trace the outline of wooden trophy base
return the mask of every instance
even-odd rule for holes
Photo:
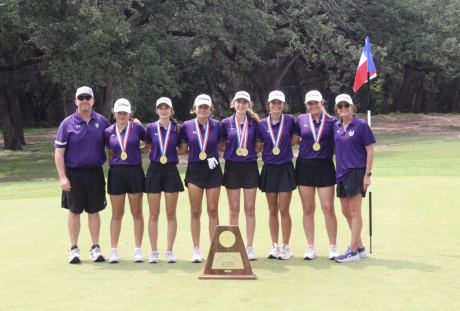
[[[207,260],[205,269],[203,274],[199,276],[199,279],[225,279],[248,280],[255,280],[256,276],[252,271],[243,242],[240,231],[238,226],[216,226]]]

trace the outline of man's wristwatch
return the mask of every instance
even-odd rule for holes
[[[366,175],[371,176],[372,176],[372,172],[365,172]]]

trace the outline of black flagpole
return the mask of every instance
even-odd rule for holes
[[[369,187],[369,227],[370,245],[370,252],[372,255],[372,184],[370,184]],[[370,91],[370,75],[368,70],[367,74],[368,84],[368,123],[371,128],[371,110]]]

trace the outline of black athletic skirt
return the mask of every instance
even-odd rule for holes
[[[296,166],[295,170],[296,174],[296,181],[297,185],[313,187],[327,187],[332,186],[336,184],[336,173],[334,164],[332,160],[322,159],[306,159],[298,157],[296,162]]]
[[[136,193],[145,192],[145,177],[142,165],[111,165],[108,174],[108,183],[107,190],[110,195],[119,195],[127,193],[133,194]]]
[[[176,163],[172,162],[164,164],[157,162],[151,161],[147,172],[146,179],[146,193],[159,193],[164,192],[168,193],[183,192],[184,190],[183,184],[179,173],[177,167]]]
[[[223,176],[221,167],[219,162],[215,168],[211,170],[208,165],[208,161],[206,159],[205,161],[193,162],[188,162],[188,164],[184,181],[186,186],[188,187],[188,183],[194,184],[201,188],[208,189],[219,187],[223,186]],[[218,162],[219,160],[217,157],[216,159]]]
[[[258,167],[257,160],[249,162],[235,162],[227,160],[225,161],[224,176],[224,186],[228,189],[252,189],[258,187],[259,179],[259,171]]]
[[[295,171],[292,161],[282,164],[264,164],[261,173],[259,181],[259,188],[262,192],[266,192],[270,193],[275,192],[288,192],[292,191],[296,189]]]
[[[348,176],[343,180],[337,184],[336,193],[337,191],[337,197],[341,198],[344,197],[351,198],[361,193],[363,198],[366,196],[366,191],[363,191],[363,181],[365,174],[365,168],[356,168],[348,174]]]

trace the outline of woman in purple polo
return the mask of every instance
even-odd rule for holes
[[[366,121],[357,117],[354,113],[355,109],[350,95],[342,94],[336,98],[336,106],[335,110],[341,120],[335,123],[333,128],[334,136],[333,143],[335,147],[336,161],[336,171],[337,195],[340,199],[342,207],[342,212],[346,218],[351,231],[351,240],[350,245],[345,253],[335,258],[336,262],[351,262],[358,261],[367,254],[361,239],[362,221],[361,209],[362,199],[366,195],[366,191],[371,182],[370,178],[373,163],[374,153],[374,149],[373,145],[376,141],[373,133]]]
[[[301,137],[298,157],[296,163],[296,180],[303,207],[303,225],[307,240],[308,246],[303,258],[307,260],[313,260],[317,255],[314,243],[314,231],[315,227],[314,216],[316,207],[315,198],[315,192],[317,191],[325,218],[326,228],[328,235],[330,244],[329,253],[329,259],[333,259],[339,255],[336,244],[337,232],[337,219],[335,214],[334,205],[335,168],[333,161],[333,149],[331,141],[334,137],[333,132],[333,126],[337,119],[326,112],[324,105],[324,101],[320,92],[316,91],[311,91],[306,94],[305,102],[308,113],[301,115],[297,118],[292,141],[293,145],[298,143]]]
[[[142,211],[142,205],[143,193],[145,190],[145,178],[144,171],[142,167],[141,149],[139,147],[140,141],[144,141],[146,136],[146,129],[140,124],[136,124],[130,121],[131,115],[131,106],[129,101],[122,98],[115,101],[113,112],[116,123],[105,130],[105,137],[106,145],[109,150],[109,162],[110,168],[108,174],[108,190],[112,206],[112,216],[110,229],[111,233],[111,241],[112,247],[109,262],[114,263],[119,262],[119,256],[117,247],[119,239],[124,212],[126,193],[128,195],[131,211],[134,221],[134,231],[135,239],[134,262],[144,262],[141,247],[144,229],[144,221]]]
[[[181,143],[181,126],[172,116],[174,112],[171,99],[163,97],[156,101],[156,112],[159,116],[159,121],[151,123],[147,126],[146,145],[145,149],[148,150],[151,146],[151,151],[149,157],[151,161],[147,172],[146,181],[146,191],[149,204],[150,214],[148,226],[150,241],[152,249],[149,260],[150,263],[157,263],[159,256],[157,245],[158,235],[158,222],[160,211],[161,192],[164,192],[168,225],[167,234],[167,247],[165,255],[167,263],[175,263],[176,259],[172,250],[176,235],[177,229],[176,209],[179,193],[184,191],[183,184],[177,166],[179,162],[177,148]]]
[[[295,172],[292,161],[293,155],[291,144],[291,137],[295,125],[294,118],[290,115],[283,114],[282,111],[286,106],[284,93],[280,91],[274,91],[269,94],[267,106],[270,112],[270,116],[259,121],[256,132],[256,141],[255,149],[259,151],[263,144],[263,150],[262,159],[264,163],[260,176],[259,187],[261,191],[266,193],[269,209],[269,224],[272,242],[272,248],[267,258],[289,259],[292,255],[290,250],[289,243],[292,225],[289,209],[292,195],[292,191],[296,189]],[[278,245],[279,231],[278,211],[281,215],[281,224],[283,240],[281,247]]]
[[[246,92],[242,91],[236,94],[230,106],[236,110],[236,113],[230,117],[223,120],[221,127],[223,140],[226,141],[224,157],[225,161],[224,178],[224,184],[227,190],[230,214],[229,221],[229,225],[238,225],[239,214],[240,210],[240,194],[242,188],[244,195],[244,209],[246,217],[246,224],[247,246],[246,250],[249,260],[256,260],[257,258],[253,247],[253,243],[255,228],[255,206],[256,196],[259,179],[259,171],[257,161],[257,153],[261,151],[254,148],[255,134],[259,119],[257,114],[252,111],[250,95]]]
[[[185,178],[185,184],[188,189],[191,211],[191,230],[194,247],[194,251],[191,262],[201,262],[203,259],[200,248],[200,220],[202,208],[202,201],[204,192],[206,189],[207,208],[209,219],[209,233],[211,239],[216,225],[219,225],[218,210],[218,204],[221,186],[223,185],[223,176],[219,161],[218,145],[222,145],[222,137],[220,127],[220,122],[211,118],[212,110],[212,103],[209,96],[203,94],[196,97],[191,113],[196,114],[197,118],[183,122],[182,141],[179,151],[180,154],[189,148],[188,165]],[[219,149],[225,147],[219,146]]]

